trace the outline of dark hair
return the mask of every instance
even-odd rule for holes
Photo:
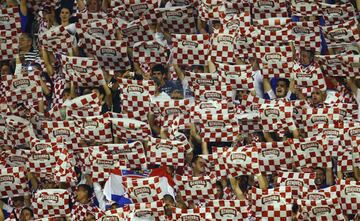
[[[288,79],[284,78],[279,78],[277,81],[276,85],[277,85],[279,81],[284,81],[285,82],[287,87],[289,87],[290,83],[290,81]]]
[[[174,196],[172,196],[169,194],[165,194],[163,197],[164,200],[168,200],[174,202],[175,204],[175,201],[173,197]]]
[[[195,163],[200,157],[201,159],[200,155],[194,155],[193,159],[192,157],[191,163]]]
[[[326,174],[326,170],[323,168],[319,167],[315,167],[314,169],[314,173],[316,170],[320,170],[324,173],[322,174]]]
[[[157,64],[153,66],[151,70],[153,71],[151,72],[160,72],[164,75],[167,74],[168,70],[164,67],[165,66],[161,64]]]
[[[28,210],[31,214],[32,217],[34,217],[34,214],[31,208],[27,207],[25,207],[21,210],[21,214],[24,210]]]
[[[65,88],[62,93],[62,95],[63,97],[65,93],[69,93],[70,94],[71,93],[71,89],[69,88]]]
[[[92,187],[86,184],[81,184],[77,186],[78,189],[81,188],[85,189],[88,193],[88,197],[91,198],[93,194],[93,189],[91,188]]]

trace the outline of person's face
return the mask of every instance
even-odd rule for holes
[[[63,101],[65,101],[69,99],[70,99],[70,93],[66,92],[63,94]]]
[[[98,12],[99,6],[98,1],[96,0],[89,0],[88,3],[88,11],[91,12]]]
[[[29,221],[33,219],[31,212],[29,210],[25,209],[26,210],[22,210],[20,217],[20,221]]]
[[[276,90],[275,92],[277,97],[280,98],[282,98],[286,96],[287,92],[287,85],[285,81],[278,81],[277,83]]]
[[[87,199],[88,198],[88,194],[87,189],[86,191],[83,187],[79,187],[77,191],[76,192],[76,197],[77,201],[82,201]]]
[[[303,50],[300,53],[300,63],[303,65],[308,65],[312,62],[313,58],[311,52]]]
[[[91,214],[87,214],[86,219],[85,217],[85,221],[96,221],[96,220],[95,216]]]
[[[12,198],[13,202],[13,206],[16,208],[20,208],[24,206],[24,197],[20,196],[21,197],[16,197]]]
[[[180,100],[184,98],[183,94],[179,91],[177,89],[175,92],[174,90],[171,94],[171,98],[175,100]]]
[[[10,74],[10,67],[6,64],[7,65],[4,65],[1,67],[0,74],[1,72],[0,76],[5,76]]]
[[[191,151],[191,152],[186,154],[186,160],[189,164],[194,156],[193,151]]]
[[[218,199],[222,199],[224,194],[223,195],[223,190],[221,186],[217,185],[216,184],[217,194],[216,198]]]
[[[324,100],[324,96],[323,92],[319,89],[315,89],[315,90],[311,95],[311,100],[313,104],[318,105],[316,104],[321,104]]]
[[[221,29],[221,25],[222,26],[220,22],[218,21],[217,21],[213,23],[213,28],[217,30]]]
[[[239,186],[241,190],[246,190],[247,187],[249,182],[248,182],[249,180],[247,176],[241,176],[237,178],[238,180]]]
[[[157,71],[153,71],[152,74],[153,78],[159,80],[161,83],[163,81],[164,77],[165,76],[161,73],[163,72]]]
[[[32,45],[31,39],[29,38],[25,35],[20,35],[19,40],[19,47],[20,51],[24,51],[29,49],[27,48],[31,48],[31,43]]]
[[[204,71],[204,69],[200,66],[193,66],[192,68],[192,72],[197,73],[203,73]]]
[[[60,17],[62,22],[69,22],[70,17],[70,13],[69,9],[65,8],[63,8],[60,13]]]
[[[198,158],[193,164],[193,168],[194,172],[203,173],[205,172],[205,163],[203,159],[202,158]]]
[[[316,174],[315,179],[315,184],[318,185],[322,185],[324,183],[325,179],[325,175],[323,170],[318,169],[316,170],[315,171],[315,176]]]
[[[172,210],[175,206],[175,202],[173,200],[165,198],[164,201],[164,207],[166,216],[171,217],[172,213]]]

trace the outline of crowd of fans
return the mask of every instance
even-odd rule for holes
[[[360,220],[360,146],[359,99],[360,48],[359,19],[360,1],[319,0],[0,0],[0,220],[75,220],[160,220],[206,220]]]

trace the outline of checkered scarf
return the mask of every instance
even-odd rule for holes
[[[329,47],[335,47],[339,45],[340,44],[349,43],[347,44],[355,43],[360,41],[358,25],[357,27],[357,20],[353,19],[348,21],[347,22],[336,25],[330,26],[322,26],[321,28],[325,38],[326,42]]]
[[[123,21],[124,20],[128,22],[131,22],[137,19],[133,12],[127,10],[126,6],[125,5],[121,5],[119,6],[108,8],[108,12],[107,13],[108,17],[114,18],[118,20],[117,21],[118,23],[122,23]]]
[[[164,205],[163,201],[156,201],[154,202],[142,203],[138,203],[126,205],[127,206],[123,209],[127,212],[126,217],[127,215],[127,220],[132,221],[144,219],[145,220],[149,219],[160,220],[166,220],[165,216]]]
[[[325,91],[327,87],[326,88],[326,84],[324,76],[321,69],[317,63],[314,63],[314,64],[305,68],[301,67],[301,65],[297,64],[294,65],[293,70],[294,79],[296,83],[296,85],[303,89],[305,89],[307,93],[306,92],[306,97],[312,96],[311,95],[311,89],[310,90],[306,90],[306,88],[313,88],[317,88],[323,91]]]
[[[313,201],[303,200],[299,200],[298,204],[301,205],[300,216],[307,220],[310,219],[310,220],[315,219],[334,221],[337,220],[345,220],[345,219],[342,213],[341,207],[337,198],[333,198],[331,199],[319,200]]]
[[[4,168],[0,169],[1,184],[0,189],[0,198],[7,198],[11,197],[22,196],[25,194],[29,193],[29,189],[27,184],[26,171],[23,167],[7,167],[9,168]]]
[[[1,44],[0,51],[0,60],[10,60],[16,58],[17,54],[18,56],[19,51],[18,47],[19,43],[17,36],[17,32],[16,31],[6,30],[5,29],[0,31],[0,40]],[[1,20],[1,16],[0,18]]]
[[[297,2],[296,1],[291,4],[291,14],[294,16],[306,17],[307,16],[321,16],[322,14],[320,5],[313,1],[309,1]]]
[[[278,186],[289,186],[293,188],[294,189],[298,189],[298,190],[303,187],[304,187],[311,190],[312,189],[316,189],[315,178],[315,174],[313,173],[293,172],[285,172],[279,171],[278,174],[276,182],[277,187]]]
[[[73,38],[65,28],[64,26],[59,26],[51,29],[43,33],[39,33],[39,44],[43,46],[47,51],[51,51],[55,53],[63,53],[67,54],[71,52],[72,50],[72,46]]]
[[[155,13],[155,9],[159,7],[159,2],[156,0],[116,0],[111,2],[112,7],[114,7],[124,5],[125,7],[128,11],[133,13],[136,18],[140,18],[141,16],[145,16],[146,19],[151,23],[156,23],[157,19],[157,14]]]
[[[235,46],[237,50],[237,55],[239,58],[243,58],[245,59],[251,57],[255,57],[252,54],[254,50],[255,44],[257,42],[258,38],[258,34],[256,30],[253,26],[249,26],[251,27],[240,27],[235,40]]]
[[[98,143],[110,143],[113,141],[111,129],[111,124],[107,119],[102,116],[88,117],[75,117],[74,115],[75,123],[75,124],[77,128],[77,137],[83,140],[88,141],[92,141]]]
[[[232,86],[232,89],[237,90],[250,90],[254,89],[254,85],[252,75],[252,69],[251,65],[232,65],[221,63],[217,63],[217,69],[220,76],[221,81]]]
[[[292,204],[285,204],[273,203],[275,204],[267,205],[263,205],[262,208],[261,212],[257,212],[255,216],[258,217],[262,217],[262,219],[268,219],[266,220],[272,219],[276,216],[275,220],[278,220],[289,221],[293,220],[293,214],[292,210],[293,206]]]
[[[308,21],[304,22],[294,22],[289,25],[288,28],[291,29],[291,37],[294,42],[294,45],[298,48],[305,48],[312,51],[320,53],[321,49],[321,43],[320,26],[318,21]]]
[[[253,3],[252,12],[254,20],[255,19],[262,19],[274,17],[289,17],[287,11],[287,1],[285,0],[274,0],[268,1],[254,0]]]
[[[5,140],[9,146],[13,146],[15,147],[23,145],[28,146],[29,146],[30,141],[34,138],[35,138],[35,134],[32,127],[31,123],[27,120],[23,118],[12,115],[13,116],[6,116],[5,133],[4,138],[5,136]]]
[[[356,17],[356,12],[354,7],[349,1],[348,3],[342,4],[332,4],[320,3],[319,2],[322,13],[322,15],[325,21],[325,25],[329,26],[338,24],[343,23],[350,20],[355,17]]]
[[[148,22],[145,18],[141,18],[135,20],[131,22],[126,22],[122,24],[120,24],[116,25],[120,28],[120,31],[123,36],[124,41],[127,43],[128,47],[133,47],[134,44],[138,42],[146,41],[150,41],[154,40],[154,34],[152,30],[151,31],[150,26]]]
[[[196,85],[198,86],[194,86],[194,96],[196,100],[204,101],[217,100],[225,100],[229,101],[229,102],[233,100],[233,93],[231,85],[210,86],[207,85],[203,86]]]
[[[21,32],[21,27],[20,16],[19,12],[20,12],[18,7],[13,7],[15,8],[1,8],[0,11],[0,30],[6,30],[11,31],[9,30],[15,31],[19,33]]]
[[[207,202],[206,207],[209,207],[213,216],[215,221],[219,221],[226,220],[230,219],[230,217],[235,219],[238,220],[246,220],[248,217],[247,202],[243,200],[242,201],[238,200],[211,200]]]
[[[360,183],[355,181],[343,180],[341,180],[339,184],[340,186],[340,204],[343,211],[347,214],[354,214],[358,213],[358,209],[360,204],[360,196],[359,191]]]
[[[129,144],[105,144],[99,147],[99,150],[113,155],[119,155],[121,159],[125,160],[128,167],[135,170],[138,169],[146,169],[147,167],[147,159],[145,154],[145,150],[142,143],[140,141],[136,141]],[[93,151],[97,151],[96,147]]]
[[[100,219],[103,215],[104,213],[97,207],[87,204],[82,204],[78,202],[76,202],[73,206],[71,212],[71,219],[74,220],[85,220],[87,215],[90,214],[94,215],[95,217],[95,219]]]
[[[133,203],[144,203],[156,201],[160,200],[161,189],[160,184],[160,178],[158,177],[152,177],[140,179],[135,179],[126,177],[122,177],[123,179],[123,183],[122,183],[125,189],[127,196],[131,199]]]
[[[251,5],[249,2],[243,1],[223,1],[223,5],[220,7],[219,12],[220,19],[221,23],[225,25],[227,23],[235,20],[240,18],[242,18],[240,19],[246,23],[240,26],[250,26],[251,20],[251,14],[250,16],[251,8],[250,10]]]
[[[25,167],[25,166],[30,154],[29,150],[17,149],[12,149],[10,150],[2,151],[0,157],[0,163],[5,167]]]
[[[162,139],[150,137],[148,145],[149,146],[147,152],[148,162],[152,164],[161,165],[167,165],[176,167],[180,167],[184,166],[185,162],[185,152],[187,148],[185,146],[190,144],[179,141],[173,141]]]
[[[31,104],[35,102],[43,99],[43,95],[40,80],[41,80],[39,71],[32,71],[30,72],[20,64],[16,66],[16,75],[7,75],[3,76],[3,84],[5,88],[6,92],[5,93],[7,100],[8,105],[12,105],[15,106],[20,103]]]
[[[222,5],[222,1],[220,0],[201,0],[198,8],[199,12],[199,18],[204,21],[206,21],[219,18],[219,11]]]
[[[256,188],[257,187],[252,187],[250,197],[251,197],[250,202],[251,200],[252,210],[255,212],[260,212],[262,211],[264,206],[269,205],[280,204],[284,205],[292,203],[293,199],[291,188],[291,187],[287,186],[283,186],[281,187],[277,187],[273,189],[268,189],[264,190]]]
[[[75,149],[78,145],[78,143],[76,137],[76,129],[75,122],[73,121],[44,121],[42,125],[43,129],[44,140],[45,139],[56,139],[61,137],[66,145],[72,146],[71,148]]]
[[[108,17],[105,13],[100,12],[96,13],[88,12],[89,11],[85,12],[80,12],[76,14],[76,16],[78,19],[78,23],[82,24],[86,24],[93,23],[93,22],[105,19]]]
[[[214,219],[212,214],[210,208],[203,208],[205,207],[190,209],[185,209],[175,208],[175,206],[172,210],[172,215],[171,220],[189,220],[208,221],[213,221]]]
[[[64,75],[66,80],[75,82],[80,87],[92,87],[101,86],[106,83],[101,69],[98,61],[92,59],[79,57],[72,57],[61,55],[62,69]]]
[[[138,42],[134,44],[133,49],[133,61],[135,62],[148,64],[149,63],[159,63],[166,64],[168,60],[168,53],[167,48],[166,48],[155,41],[141,41],[143,42]]]
[[[116,38],[115,27],[115,23],[117,21],[111,18],[104,19],[106,18],[102,19],[96,19],[95,21],[91,21],[85,22],[83,21],[76,24],[77,32],[77,33],[82,40],[85,36],[85,33],[93,37],[98,39],[115,40]]]
[[[194,87],[199,86],[220,86],[220,83],[218,74],[214,73],[198,73],[187,71],[186,70],[185,74],[188,85],[192,92],[193,90],[194,92]]]
[[[131,119],[123,118],[109,118],[109,120],[112,124],[113,134],[114,132],[114,137],[116,137],[120,139],[121,140],[147,140],[149,135],[151,134],[151,130],[149,124],[147,123]]]
[[[191,108],[190,116],[193,123],[199,123],[202,115],[228,115],[235,112],[235,108],[233,104],[224,100],[212,100],[210,101],[196,101],[194,105]]]
[[[287,140],[282,142],[271,142],[255,143],[254,145],[257,147],[258,151],[260,171],[266,171],[271,173],[286,169],[292,169],[292,165],[293,161],[292,156],[292,152],[290,144]]]
[[[66,190],[56,189],[47,189],[45,190],[38,190],[34,195],[32,199],[33,210],[35,219],[54,216],[63,216],[70,215],[70,194],[71,193]]]
[[[172,34],[172,48],[173,62],[177,64],[192,65],[205,65],[207,61],[210,50],[210,35],[196,35],[176,34]]]
[[[315,190],[303,191],[303,195],[301,198],[305,200],[309,200],[312,201],[328,199],[332,198],[336,198],[339,196],[340,190],[340,185],[334,185],[323,189],[317,190]]]
[[[236,34],[234,33],[214,33],[211,38],[211,40],[210,59],[214,62],[231,63],[235,63],[236,48],[235,46]]]
[[[196,32],[196,24],[194,14],[194,9],[193,7],[188,5],[188,6],[177,7],[167,8],[160,8],[156,9],[156,12],[160,14],[159,18],[159,22],[163,25],[162,26],[163,31],[172,34],[195,34]]]

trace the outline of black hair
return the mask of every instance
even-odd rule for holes
[[[314,170],[315,173],[315,170],[321,170],[325,176],[326,173],[326,170],[323,168],[319,167],[315,167]]]
[[[151,72],[160,72],[164,75],[168,73],[168,70],[164,67],[165,66],[161,64],[157,64],[153,66],[151,70],[153,71]]]
[[[288,79],[284,78],[280,78],[278,79],[276,84],[278,84],[279,81],[284,81],[285,82],[287,87],[291,86],[290,85],[290,81]]]
[[[175,201],[173,197],[174,196],[172,196],[169,194],[165,194],[163,197],[164,200],[168,200],[174,202],[175,204]]]
[[[70,94],[71,93],[71,89],[69,88],[65,88],[62,93],[62,95],[63,97],[65,93],[69,93]]]
[[[196,162],[200,157],[201,159],[200,155],[194,155],[194,156],[191,161],[191,164]]]
[[[25,207],[21,210],[21,214],[24,210],[28,210],[33,218],[34,216],[34,214],[31,208],[27,207]]]
[[[78,189],[81,188],[85,189],[88,193],[88,197],[91,198],[93,194],[93,190],[91,186],[86,184],[79,184],[77,187]]]

